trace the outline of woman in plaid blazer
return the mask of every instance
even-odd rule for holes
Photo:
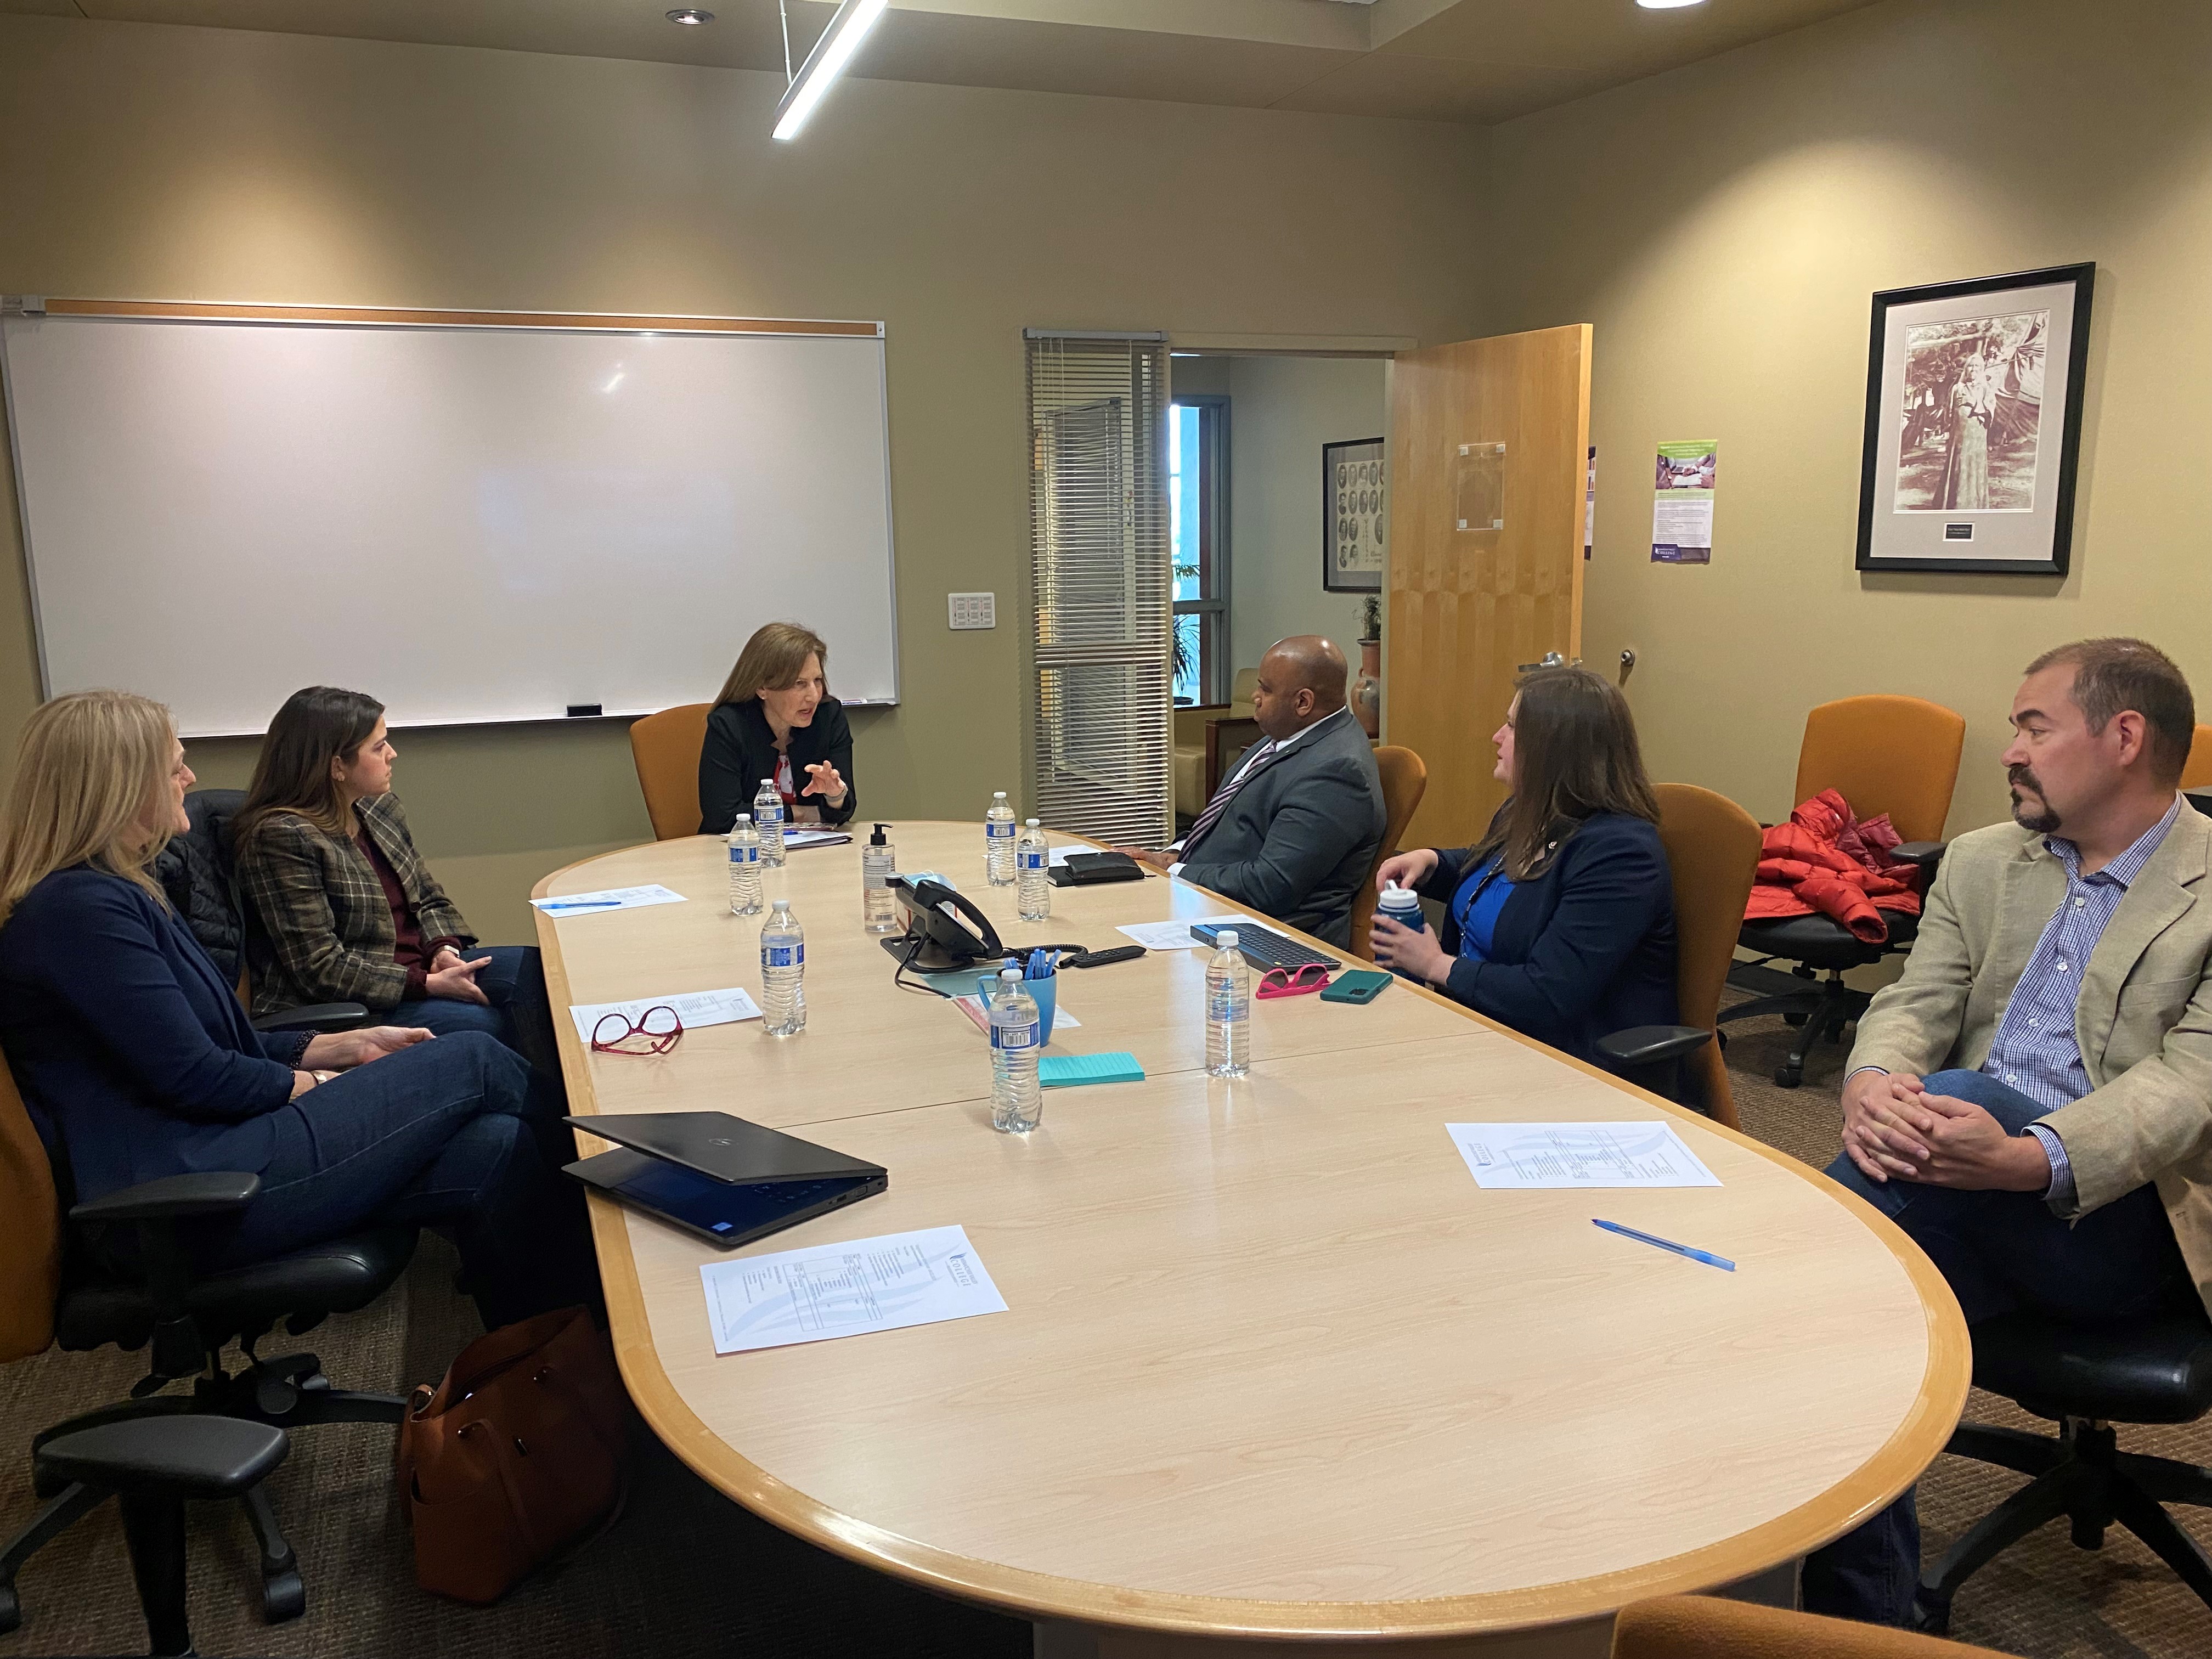
[[[474,933],[420,858],[391,781],[395,755],[379,702],[359,692],[313,686],[290,696],[272,721],[233,832],[234,864],[248,909],[247,951],[256,1014],[332,1001],[357,1001],[398,1023],[445,1034],[483,1030],[514,1049],[553,1083],[560,1078],[538,951],[532,946],[477,947]]]

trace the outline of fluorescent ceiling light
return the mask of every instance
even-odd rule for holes
[[[1638,6],[1648,9],[1680,9],[1703,3],[1703,0],[1637,0]]]
[[[794,77],[778,107],[773,137],[781,141],[795,137],[820,102],[843,71],[887,5],[887,0],[844,0]]]

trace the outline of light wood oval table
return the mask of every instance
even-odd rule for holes
[[[892,984],[893,960],[861,927],[858,843],[798,851],[768,882],[807,929],[809,1028],[778,1041],[755,1022],[691,1030],[665,1059],[592,1055],[559,1020],[570,1098],[579,1114],[720,1109],[885,1165],[890,1191],[748,1247],[756,1253],[960,1223],[1009,1304],[1004,1315],[720,1358],[713,1352],[698,1269],[719,1253],[656,1220],[592,1197],[596,1237],[623,1376],[647,1422],[691,1468],[739,1504],[820,1547],[935,1590],[1024,1615],[1109,1656],[1404,1644],[1421,1653],[1601,1654],[1615,1609],[1646,1595],[1711,1589],[1780,1568],[1886,1504],[1934,1459],[1962,1408],[1971,1362],[1957,1304],[1929,1261],[1888,1222],[1788,1158],[1399,982],[1365,1008],[1299,998],[1255,1003],[1251,1075],[1227,1081],[1204,1073],[1200,951],[1060,975],[1060,1005],[1083,1022],[1054,1051],[1133,1050],[1144,1083],[1048,1091],[1042,1127],[1024,1139],[990,1129],[988,1047],[958,1008]],[[555,1007],[743,984],[758,996],[757,918],[728,914],[724,848],[705,837],[629,848],[568,867],[539,883],[539,896],[659,881],[690,902],[538,921]],[[1654,1192],[1482,1191],[1443,1128],[1447,1121],[1617,1120],[1669,1116],[1723,1186]],[[1018,923],[1011,890],[985,885],[978,824],[900,824],[901,868],[942,871],[990,915],[1006,943],[1123,944],[1115,924],[1223,914],[1235,906],[1169,879],[1054,892],[1050,922]],[[1740,1264],[1728,1273],[1600,1231],[1595,1214],[1718,1252]]]

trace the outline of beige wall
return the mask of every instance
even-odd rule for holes
[[[1233,653],[1237,667],[1255,666],[1267,645],[1291,634],[1317,633],[1337,641],[1357,672],[1361,617],[1359,596],[1324,591],[1322,573],[1322,446],[1381,435],[1386,427],[1386,363],[1378,360],[1255,356],[1232,358],[1230,375]]]
[[[1444,340],[1469,333],[1476,314],[1480,135],[1444,125],[854,81],[795,146],[767,139],[778,79],[754,72],[150,26],[0,16],[0,291],[107,297],[881,319],[886,320],[904,707],[855,715],[863,805],[887,817],[970,815],[1021,776],[1027,512],[1021,329],[1026,325]],[[526,886],[560,862],[649,835],[619,724],[402,733],[401,785],[427,853],[476,924],[495,939],[526,938]],[[13,500],[0,513],[0,769],[38,690]],[[1002,622],[994,633],[949,633],[945,592],[995,590]],[[193,758],[210,782],[242,782],[251,745],[205,743]],[[1367,234],[1344,239],[1330,204],[1361,200]],[[732,654],[755,620],[732,617]]]
[[[1905,691],[1946,702],[1970,720],[1952,832],[2002,817],[2003,717],[2022,664],[2049,644],[2094,633],[2141,633],[2173,653],[2212,707],[2212,6],[2156,0],[1900,0],[1495,130],[1495,170],[1480,198],[1496,216],[1486,333],[1586,320],[1595,324],[1592,433],[1600,452],[1597,538],[1585,605],[1585,653],[1601,665],[1632,644],[1642,659],[1629,684],[1655,774],[1722,789],[1764,817],[1786,811],[1804,711],[1816,701],[1865,690]],[[1853,567],[1869,302],[1876,289],[2083,260],[2099,264],[2072,572],[2065,580],[1858,574]],[[1662,440],[1720,439],[1715,554],[1705,569],[1649,563],[1653,446]]]

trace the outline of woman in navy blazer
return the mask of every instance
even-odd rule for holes
[[[532,1127],[529,1068],[491,1037],[473,1032],[433,1042],[428,1030],[385,1026],[335,1035],[256,1033],[230,985],[167,902],[149,872],[162,844],[184,827],[183,794],[194,781],[165,710],[141,696],[99,690],[47,702],[27,722],[0,835],[0,1042],[69,1201],[89,1200],[163,1176],[210,1170],[258,1173],[262,1187],[241,1213],[208,1225],[199,1240],[203,1265],[221,1269],[267,1259],[374,1224],[443,1224],[453,1230],[467,1280],[489,1327],[582,1297],[589,1256],[579,1207],[541,1158]]]
[[[1580,1059],[1598,1062],[1595,1042],[1616,1030],[1676,1022],[1676,940],[1670,872],[1656,828],[1657,804],[1644,772],[1631,712],[1617,688],[1584,668],[1550,668],[1528,674],[1493,740],[1499,756],[1494,775],[1514,790],[1477,846],[1457,850],[1421,849],[1387,860],[1376,879],[1412,888],[1446,906],[1443,933],[1416,933],[1377,915],[1372,942],[1377,963],[1426,982],[1479,1012]]]

